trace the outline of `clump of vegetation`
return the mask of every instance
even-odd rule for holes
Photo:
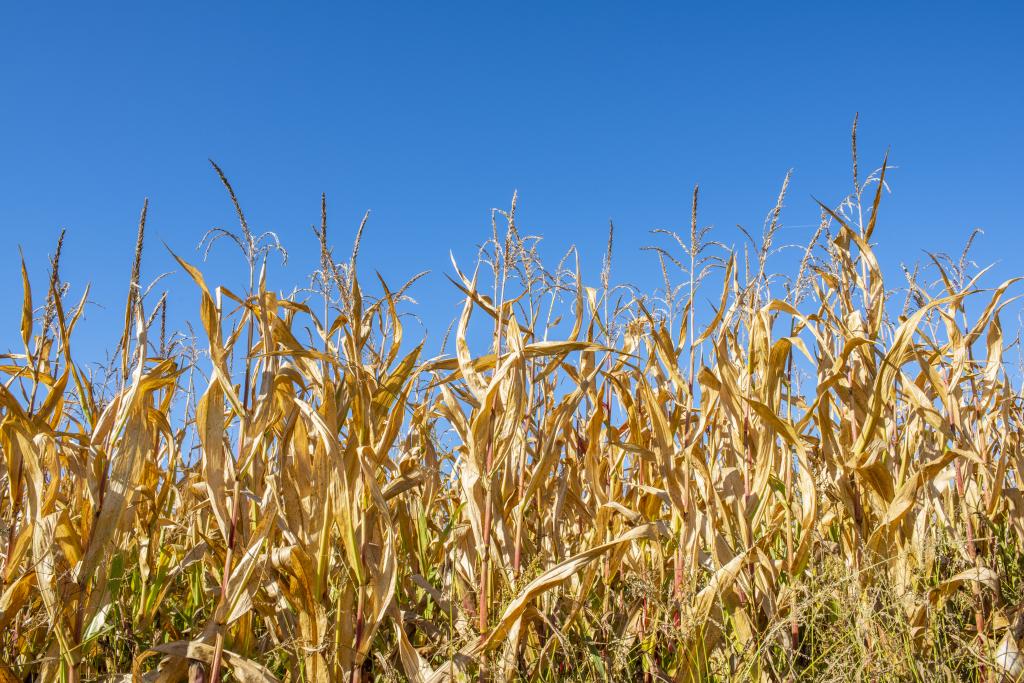
[[[339,260],[329,241],[326,200],[317,234],[323,258],[309,289],[286,297],[267,289],[265,273],[281,246],[273,234],[254,235],[221,169],[239,220],[239,232],[212,231],[205,244],[228,240],[240,248],[250,269],[242,289],[211,288],[195,266],[178,257],[199,296],[198,335],[167,334],[165,301],[140,283],[145,210],[115,359],[106,374],[90,373],[71,351],[86,297],[74,302],[59,273],[59,243],[40,307],[25,273],[20,349],[2,357],[0,394],[0,680],[57,681],[675,680],[1010,680],[1021,672],[1024,510],[1019,479],[1024,406],[1002,360],[1011,345],[1000,322],[1013,280],[988,289],[968,258],[931,257],[937,287],[909,269],[905,292],[887,288],[872,248],[887,167],[861,180],[854,147],[853,192],[830,207],[822,204],[820,222],[790,278],[770,272],[788,178],[760,238],[737,250],[712,241],[699,223],[697,190],[687,233],[658,232],[654,252],[666,280],[650,297],[612,283],[612,237],[597,287],[583,284],[573,252],[549,271],[516,223],[516,206],[493,215],[493,231],[472,274],[455,267],[452,279],[464,306],[450,336],[455,354],[428,358],[402,335],[406,291],[358,277],[358,246]]]

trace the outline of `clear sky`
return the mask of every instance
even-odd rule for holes
[[[717,239],[738,244],[737,223],[758,232],[787,169],[794,170],[782,241],[803,241],[818,217],[811,195],[832,203],[849,191],[849,126],[859,111],[862,171],[873,169],[890,149],[893,195],[887,198],[876,240],[892,288],[900,284],[898,263],[918,261],[924,248],[957,252],[972,227],[986,230],[975,254],[980,262],[998,261],[997,276],[1020,273],[1024,81],[1024,12],[1017,3],[324,3],[11,3],[0,15],[0,211],[3,348],[17,347],[20,286],[16,245],[21,244],[41,297],[45,265],[60,226],[69,228],[62,273],[77,293],[90,280],[94,299],[80,351],[95,353],[116,341],[142,199],[151,201],[144,279],[176,268],[159,241],[197,263],[196,242],[208,227],[234,224],[230,203],[206,161],[211,156],[227,171],[255,229],[278,231],[293,259],[273,280],[281,288],[301,283],[318,258],[310,227],[319,220],[319,193],[328,193],[332,235],[344,254],[364,210],[372,209],[360,263],[395,283],[423,269],[434,273],[415,288],[420,312],[435,340],[456,312],[457,293],[446,279],[449,249],[466,262],[489,230],[489,209],[506,206],[518,188],[523,231],[542,234],[552,259],[574,242],[583,250],[585,275],[596,285],[609,217],[616,223],[615,278],[653,284],[654,260],[640,250],[651,228],[686,226],[691,186],[702,186],[701,222],[717,225]],[[225,248],[203,266],[209,281],[242,289],[239,259]],[[194,286],[179,271],[166,280],[176,306],[197,310]]]

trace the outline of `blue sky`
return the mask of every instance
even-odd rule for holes
[[[556,259],[572,242],[582,249],[585,276],[596,285],[609,217],[616,221],[615,278],[653,286],[655,262],[638,247],[651,243],[650,228],[686,226],[692,185],[702,187],[701,223],[715,225],[717,239],[738,244],[737,223],[757,232],[788,168],[795,174],[783,219],[782,242],[806,240],[818,216],[811,195],[832,203],[849,191],[849,126],[859,111],[862,171],[873,169],[890,149],[892,188],[876,236],[891,288],[900,285],[898,263],[918,261],[924,248],[958,251],[971,228],[986,230],[974,254],[979,262],[998,262],[995,278],[1020,273],[1023,129],[1024,10],[1009,3],[790,3],[464,3],[431,4],[9,3],[0,22],[0,225],[5,295],[0,306],[5,348],[17,348],[20,289],[16,244],[21,244],[41,297],[45,265],[60,226],[69,228],[62,274],[78,294],[91,281],[93,301],[77,352],[96,355],[116,342],[139,210],[145,196],[151,201],[144,279],[176,268],[159,241],[197,263],[196,243],[208,227],[235,224],[228,200],[206,160],[212,156],[227,172],[255,229],[277,231],[292,254],[288,268],[275,270],[275,286],[301,285],[318,258],[310,227],[319,220],[319,193],[328,193],[332,236],[343,254],[365,209],[372,209],[360,261],[395,284],[424,268],[434,272],[417,286],[418,310],[435,341],[457,311],[458,294],[446,279],[449,249],[466,262],[489,231],[489,213],[519,191],[522,230],[544,235],[545,253]],[[202,267],[210,281],[243,289],[240,259],[224,248]],[[172,314],[196,310],[195,288],[180,271],[164,281],[172,291]]]

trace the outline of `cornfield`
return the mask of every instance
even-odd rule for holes
[[[452,263],[450,294],[463,305],[436,357],[402,334],[410,288],[356,275],[359,243],[339,259],[329,238],[326,198],[316,233],[322,261],[307,287],[286,295],[268,290],[266,274],[283,250],[273,234],[254,234],[225,175],[214,165],[238,214],[238,230],[211,230],[202,243],[237,246],[250,276],[236,288],[209,285],[196,265],[175,255],[200,305],[195,335],[167,332],[167,300],[140,281],[146,218],[143,209],[121,331],[109,340],[113,360],[101,371],[75,357],[71,340],[87,304],[61,280],[58,242],[43,295],[33,291],[24,265],[20,338],[2,359],[0,393],[0,681],[384,681],[1013,680],[1024,668],[1017,644],[1024,635],[1024,498],[1022,492],[1024,406],[1003,357],[1015,344],[999,322],[1016,280],[991,284],[969,258],[936,254],[888,289],[872,247],[888,167],[858,178],[854,141],[853,191],[822,210],[792,275],[770,272],[789,176],[758,237],[727,247],[700,226],[695,188],[688,231],[654,231],[650,256],[664,274],[664,287],[649,295],[612,282],[612,238],[595,286],[585,285],[575,251],[546,269],[535,238],[519,232],[515,205],[492,214],[492,230],[471,269]]]

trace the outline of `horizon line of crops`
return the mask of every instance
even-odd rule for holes
[[[364,218],[351,251],[339,260],[329,240],[326,196],[315,233],[321,257],[309,290],[285,296],[266,289],[268,260],[284,249],[273,233],[254,234],[226,175],[213,164],[238,215],[238,232],[214,229],[201,242],[206,252],[222,239],[240,248],[249,270],[241,288],[211,287],[197,267],[174,255],[198,292],[200,336],[167,332],[167,299],[140,282],[147,208],[142,209],[124,316],[111,366],[97,375],[76,359],[71,344],[89,293],[73,301],[59,273],[63,236],[58,240],[41,306],[24,267],[20,351],[0,356],[0,680],[226,681],[511,680],[1010,680],[1024,669],[1016,648],[1024,632],[1024,501],[1020,489],[1022,402],[1002,358],[1019,341],[1005,338],[1000,320],[1017,277],[988,288],[968,256],[973,234],[959,259],[931,254],[926,271],[905,271],[905,288],[887,289],[872,247],[888,166],[860,178],[854,124],[852,191],[833,206],[821,204],[820,219],[792,278],[770,272],[789,174],[759,238],[739,251],[715,241],[699,221],[695,187],[688,232],[655,231],[664,287],[650,296],[611,284],[613,229],[596,288],[583,284],[573,251],[550,271],[516,223],[516,203],[492,214],[492,232],[471,272],[452,264],[463,311],[446,336],[455,353],[429,359],[403,336],[402,307],[416,278],[393,290],[379,276],[374,297],[356,273]],[[470,323],[482,318],[491,331],[480,349],[470,347]],[[714,301],[707,324],[697,325],[701,297]]]

